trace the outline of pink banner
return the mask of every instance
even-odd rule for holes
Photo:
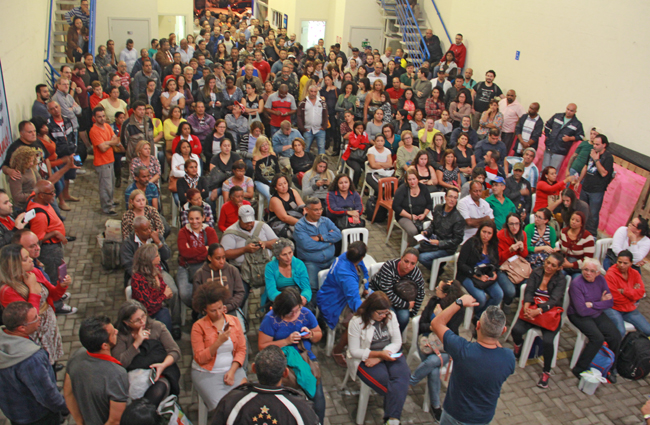
[[[646,178],[616,164],[614,164],[615,176],[614,180],[610,183],[604,198],[600,213],[599,229],[612,236],[619,227],[626,225],[627,221],[634,210],[638,199],[646,182]]]

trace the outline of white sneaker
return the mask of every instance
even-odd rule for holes
[[[84,169],[77,169],[77,174],[86,174],[86,170]]]

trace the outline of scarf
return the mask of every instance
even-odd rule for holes
[[[191,177],[187,174],[185,174],[184,178],[188,184],[189,187],[192,188],[196,188],[198,183],[199,177],[197,173],[197,176],[193,178]]]

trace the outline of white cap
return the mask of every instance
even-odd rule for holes
[[[252,206],[248,205],[242,205],[239,209],[238,214],[240,219],[243,223],[247,223],[254,222],[255,220],[255,212]]]

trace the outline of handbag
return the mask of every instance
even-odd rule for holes
[[[418,345],[421,353],[429,355],[433,353],[436,349],[439,353],[444,352],[444,345],[434,332],[432,332],[427,335],[420,335],[418,339]]]
[[[496,278],[485,281],[475,278],[474,275],[479,277],[484,275],[489,276],[496,272],[496,268],[493,264],[489,263],[490,264],[482,264],[474,268],[473,275],[471,279],[475,287],[480,290],[484,290],[496,282]]]
[[[506,273],[510,281],[514,284],[521,284],[524,280],[529,278],[532,271],[532,269],[528,261],[519,255],[514,255],[507,260],[501,265],[500,270]]]
[[[544,329],[555,331],[560,324],[563,308],[558,306],[553,307],[548,311],[541,314],[532,319],[525,317],[523,305],[524,301],[522,299],[522,307],[519,315],[519,319]],[[535,296],[535,303],[530,305],[532,309],[537,308],[537,305],[547,302],[549,298],[539,296]]]
[[[170,175],[168,181],[168,188],[170,192],[175,193],[177,192],[177,184],[178,178],[175,177]]]
[[[351,217],[346,214],[342,216],[336,218],[335,225],[341,230],[350,228],[354,228],[365,227],[366,224],[364,219],[360,217],[359,223],[352,223]],[[347,210],[352,210],[352,208],[348,208]]]
[[[321,378],[321,372],[320,367],[318,362],[313,360],[309,357],[308,352],[304,345],[302,340],[297,344],[297,349],[299,352],[301,357],[310,367],[311,371],[313,375],[318,382]],[[296,375],[292,368],[288,367],[288,372],[287,376],[282,378],[282,384],[291,388],[302,390],[302,389],[298,383]]]
[[[192,425],[192,423],[182,410],[178,403],[176,395],[170,395],[158,405],[157,412],[163,419],[162,423],[170,425]]]
[[[415,301],[417,296],[418,290],[416,283],[411,280],[400,280],[394,287],[394,291],[396,295],[405,301],[410,302]]]
[[[355,150],[352,150],[348,158],[348,159],[352,159],[358,162],[363,163],[368,160],[367,159],[367,147],[365,148],[359,148]]]

